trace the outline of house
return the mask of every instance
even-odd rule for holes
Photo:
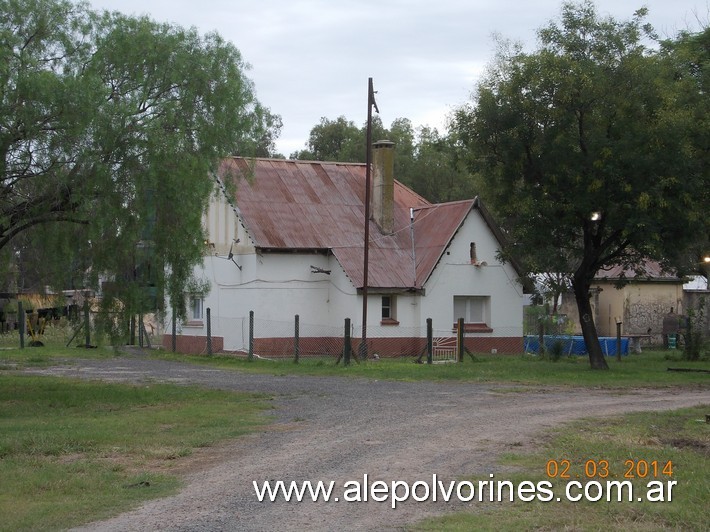
[[[658,261],[646,260],[641,263],[639,271],[621,266],[617,266],[597,272],[591,286],[592,302],[595,322],[599,336],[616,336],[617,321],[621,321],[621,333],[626,336],[641,335],[651,335],[650,341],[661,343],[664,317],[671,313],[682,315],[684,311],[684,296],[683,285],[685,281],[672,273],[664,271]],[[581,331],[573,293],[563,295],[563,312],[567,313],[577,329]]]
[[[219,189],[206,212],[207,253],[203,264],[194,275],[211,286],[208,292],[192,294],[189,307],[190,319],[178,327],[177,350],[183,352],[205,352],[207,330],[206,314],[209,307],[212,342],[214,350],[243,351],[248,347],[250,311],[258,323],[254,332],[255,352],[292,349],[295,317],[315,331],[301,336],[342,337],[345,318],[351,319],[354,340],[361,336],[363,303],[366,165],[362,164],[232,157],[222,162],[218,179]],[[521,352],[523,292],[515,266],[496,259],[504,237],[479,199],[432,204],[393,178],[394,144],[385,141],[374,144],[369,235],[367,298],[368,348],[384,355],[419,354],[426,336],[426,320],[431,317],[436,336],[455,336],[457,318],[464,318],[468,347],[480,351]],[[164,346],[171,345],[171,334],[165,334]]]

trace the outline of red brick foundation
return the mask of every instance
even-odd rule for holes
[[[368,355],[376,354],[382,357],[417,357],[426,352],[426,338],[408,337],[379,337],[367,339]],[[524,351],[524,339],[519,337],[467,337],[465,341],[466,350],[473,353],[483,353],[518,354]],[[308,337],[299,339],[299,348],[300,356],[307,357],[311,356],[336,357],[343,353],[344,338],[330,337]],[[295,355],[294,337],[278,337],[276,338],[254,338],[254,353],[259,356],[279,358],[289,358]],[[185,354],[207,354],[207,336],[195,336],[177,335],[176,340],[176,351]],[[212,337],[212,348],[215,353],[224,351],[224,337]],[[172,337],[168,334],[163,336],[163,346],[167,351],[172,349]],[[353,353],[358,354],[360,347],[360,338],[352,338],[351,343]]]
[[[368,355],[376,354],[382,357],[416,357],[426,353],[426,338],[398,337],[378,338],[367,339]],[[472,337],[465,339],[465,346],[469,352],[478,353],[489,353],[493,352],[510,354],[523,352],[524,344],[523,337]],[[342,353],[344,342],[343,338],[322,337],[318,338],[309,337],[299,339],[299,350],[300,356],[325,356],[336,357]],[[288,358],[294,356],[295,348],[293,338],[259,338],[254,340],[254,353],[263,357]],[[351,343],[353,353],[358,354],[361,342],[359,338],[352,338]]]

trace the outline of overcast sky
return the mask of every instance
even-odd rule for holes
[[[562,0],[181,0],[89,0],[92,7],[136,15],[148,15],[155,20],[196,28],[202,33],[216,31],[235,45],[251,68],[247,75],[254,81],[258,99],[283,119],[283,131],[277,143],[278,151],[287,156],[305,147],[310,129],[324,117],[335,119],[341,115],[361,126],[367,118],[367,79],[372,76],[381,119],[387,128],[395,118],[409,118],[415,126],[426,125],[444,130],[445,119],[452,109],[467,101],[479,76],[494,54],[494,34],[523,43],[527,52],[536,49],[535,31],[560,15]],[[598,13],[627,21],[639,7],[649,7],[648,20],[661,36],[673,36],[681,29],[699,30],[698,18],[707,26],[710,0],[596,0]]]

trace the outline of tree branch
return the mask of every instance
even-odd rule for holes
[[[0,238],[0,250],[6,245],[18,234],[25,230],[40,224],[56,222],[66,222],[84,225],[88,225],[89,221],[85,219],[75,218],[67,213],[62,212],[58,213],[49,213],[55,216],[39,217],[25,221],[23,224],[17,225],[7,230]]]

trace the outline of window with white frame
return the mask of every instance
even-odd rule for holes
[[[189,315],[190,321],[202,321],[204,318],[204,300],[200,295],[194,295],[190,297],[190,306]]]
[[[398,323],[396,317],[396,297],[393,295],[383,295],[382,298],[381,315],[381,319],[382,323],[394,324]]]
[[[490,320],[490,296],[454,296],[454,320],[456,324],[460,318],[463,318],[465,324],[488,328]]]

